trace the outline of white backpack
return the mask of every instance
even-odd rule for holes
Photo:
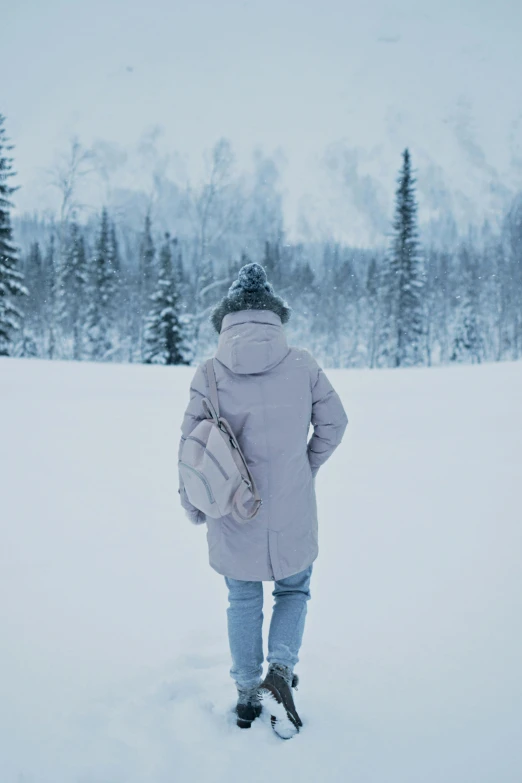
[[[202,401],[204,410],[208,417],[199,423],[183,443],[178,466],[185,490],[190,503],[209,517],[216,518],[231,514],[237,522],[248,522],[256,516],[262,503],[257,491],[253,477],[233,432],[227,420],[220,416],[219,405],[213,358],[205,362],[209,387],[209,400],[206,396]],[[248,510],[245,503],[252,503]]]

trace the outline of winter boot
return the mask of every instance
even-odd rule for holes
[[[271,723],[274,731],[281,739],[289,739],[298,733],[303,724],[296,710],[292,693],[292,688],[296,689],[298,684],[298,677],[292,673],[290,669],[280,664],[271,664],[265,679],[260,685],[259,692],[261,702],[271,715]]]
[[[250,728],[253,721],[260,716],[262,709],[259,696],[259,689],[256,687],[249,689],[244,689],[238,688],[238,702],[235,710],[237,718],[236,722],[238,727],[244,729]]]

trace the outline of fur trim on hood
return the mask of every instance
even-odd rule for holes
[[[210,315],[210,319],[217,333],[220,333],[224,316],[230,313],[251,309],[270,310],[279,316],[283,325],[289,320],[291,312],[289,305],[279,296],[275,294],[273,287],[267,280],[266,272],[262,266],[256,263],[249,263],[240,269],[237,280],[231,285],[227,295],[215,306]]]

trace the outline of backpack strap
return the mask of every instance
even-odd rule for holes
[[[262,502],[258,492],[256,484],[243,453],[228,421],[221,417],[219,420],[222,429],[227,432],[230,438],[232,446],[237,450],[245,469],[247,475],[247,479],[243,478],[242,482],[235,494],[233,501],[233,509],[232,513],[235,519],[240,522],[247,521],[253,518],[257,513]],[[248,489],[253,497],[253,505],[251,511],[249,512],[243,502],[242,496]]]
[[[213,360],[212,358],[205,362],[206,367],[209,390],[210,401],[216,414],[216,418],[219,419],[220,413],[216,379]]]
[[[220,417],[220,413],[216,379],[213,359],[211,358],[205,362],[209,389],[209,396],[210,400],[203,398],[204,406],[208,411],[210,418],[214,418],[220,429],[226,431],[230,437],[232,446],[236,449],[242,461],[246,471],[249,483],[244,479],[236,492],[233,501],[233,515],[236,521],[247,521],[253,518],[257,513],[262,502],[253,477],[237,440],[230,425],[227,420]],[[250,490],[253,496],[253,506],[251,511],[248,511],[244,504],[242,496],[246,490]]]

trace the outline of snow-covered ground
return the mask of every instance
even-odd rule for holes
[[[522,772],[522,364],[401,371],[330,371],[351,419],[346,440],[318,477],[321,552],[313,577],[313,593],[302,653],[298,704],[306,725],[298,737],[284,744],[259,720],[250,731],[238,731],[233,722],[234,689],[230,678],[225,618],[226,596],[223,580],[208,567],[204,528],[193,528],[177,506],[176,456],[179,425],[193,368],[106,366],[3,359],[0,364],[0,783],[225,783],[349,781],[371,783],[521,783]]]

